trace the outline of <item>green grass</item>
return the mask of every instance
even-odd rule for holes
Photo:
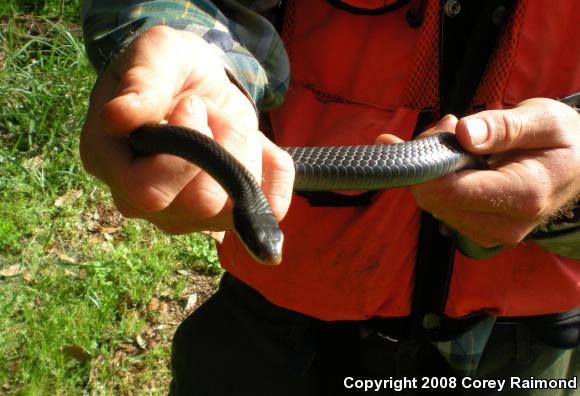
[[[0,276],[0,394],[49,395],[114,394],[165,394],[170,376],[168,367],[170,342],[175,327],[184,316],[183,300],[196,291],[202,299],[210,293],[220,269],[213,243],[200,234],[171,238],[144,222],[123,220],[115,211],[106,188],[83,171],[78,152],[79,131],[86,111],[88,98],[95,76],[85,57],[78,26],[79,1],[67,1],[64,15],[60,15],[60,1],[41,2],[5,1],[0,6],[0,268]]]

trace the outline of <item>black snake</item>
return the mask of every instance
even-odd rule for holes
[[[484,161],[461,148],[453,133],[442,132],[428,137],[397,144],[331,147],[292,147],[284,148],[294,160],[296,172],[294,190],[301,191],[374,190],[408,186],[438,178],[463,169],[480,168]],[[258,183],[247,169],[235,158],[212,139],[194,130],[185,127],[162,124],[148,124],[139,128],[130,135],[130,145],[139,154],[145,155],[160,153],[176,155],[197,165],[218,181],[233,201],[233,219],[235,231],[250,254],[261,263],[278,264],[282,258],[283,234]],[[494,249],[481,248],[484,255],[495,253]]]

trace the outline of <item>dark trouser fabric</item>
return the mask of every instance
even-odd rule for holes
[[[552,396],[580,396],[580,346],[573,349],[561,349],[548,346],[537,339],[528,328],[522,325],[515,325],[497,324],[492,334],[478,368],[476,377],[492,379],[503,378],[509,380],[501,395]],[[527,390],[525,380],[536,379],[556,380],[576,378],[576,389],[566,387],[551,389],[542,389],[542,383],[537,383]],[[490,390],[482,389],[478,390],[470,389],[469,395],[488,395],[495,393]],[[515,381],[510,383],[513,376]]]
[[[394,342],[375,333],[361,338],[358,322],[325,322],[273,305],[258,293],[227,273],[217,293],[183,322],[176,332],[173,343],[172,365],[174,378],[171,387],[171,395],[222,396],[316,396],[416,394],[421,392],[415,389],[404,391],[385,390],[364,392],[353,388],[344,388],[345,377],[356,379],[379,379],[424,377],[448,377],[456,375],[434,346],[425,341],[408,341]],[[508,351],[502,351],[501,356],[511,365]],[[461,389],[447,390],[446,395],[460,394]],[[495,365],[483,364],[491,373]]]

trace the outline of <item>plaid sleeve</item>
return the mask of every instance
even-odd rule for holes
[[[155,25],[166,25],[174,28],[193,32],[205,39],[223,62],[225,68],[238,85],[242,87],[260,110],[266,110],[280,104],[287,91],[289,76],[289,62],[280,37],[270,22],[258,13],[278,6],[278,0],[245,1],[223,0],[216,1],[202,0],[84,0],[82,15],[85,44],[88,57],[93,66],[100,72],[105,68],[112,57],[131,42],[138,34]]]

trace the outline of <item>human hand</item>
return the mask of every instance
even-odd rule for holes
[[[500,245],[516,245],[538,226],[557,214],[559,210],[575,201],[580,193],[580,116],[570,107],[554,100],[542,98],[523,101],[513,109],[484,111],[458,120],[452,116],[446,116],[435,126],[421,135],[422,136],[445,130],[455,132],[460,143],[466,150],[479,155],[487,156],[489,170],[471,170],[463,171],[435,180],[414,186],[412,192],[419,206],[457,231],[483,247],[492,247]],[[377,140],[390,143],[394,141],[390,135],[383,135]]]
[[[244,164],[262,184],[263,189],[276,217],[280,220],[288,210],[292,191],[294,167],[291,158],[257,130],[257,115],[250,101],[228,78],[218,57],[204,40],[190,32],[174,30],[168,27],[156,26],[138,36],[127,49],[115,59],[95,84],[87,117],[82,131],[80,147],[81,157],[86,170],[107,184],[117,207],[124,216],[147,219],[168,233],[182,233],[205,230],[222,231],[232,227],[231,205],[225,192],[211,177],[188,162],[179,158],[162,154],[146,157],[137,157],[131,150],[126,138],[131,131],[146,123],[168,122],[196,129],[213,138]]]

